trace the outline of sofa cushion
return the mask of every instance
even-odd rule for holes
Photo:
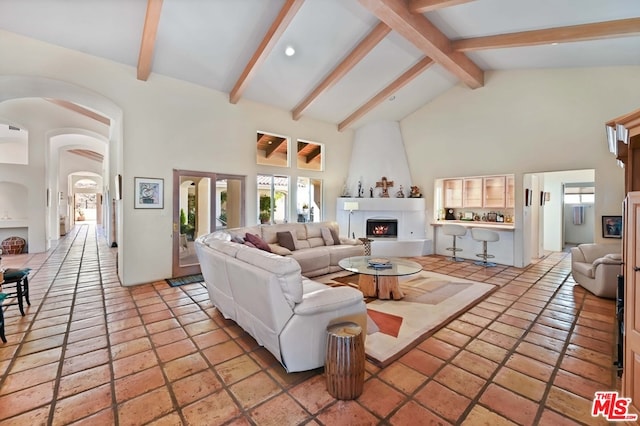
[[[280,256],[271,253],[267,253],[253,250],[239,250],[236,257],[237,259],[258,267],[274,275],[277,279],[282,291],[290,306],[301,302],[303,294],[302,278],[300,266],[293,258]]]
[[[330,250],[324,246],[310,249],[300,249],[293,252],[291,256],[299,263],[303,271],[315,271],[324,268],[328,269],[330,265]]]
[[[261,235],[263,239],[268,243],[277,243],[277,232],[291,231],[294,235],[294,239],[299,241],[307,239],[307,234],[306,229],[302,223],[281,223],[283,224],[262,225],[261,230]]]
[[[272,252],[269,246],[261,237],[256,234],[246,233],[245,238],[246,242],[248,242],[254,245],[255,247],[268,252]]]
[[[279,245],[280,244],[269,244],[272,253],[283,256],[290,255],[292,252],[288,249]]]
[[[292,231],[282,231],[276,233],[277,237],[277,244],[289,250],[292,251],[296,250],[296,241],[297,239]]]
[[[325,227],[321,229],[321,233],[325,244],[327,246],[331,246],[335,244],[334,239],[331,233],[330,229]]]

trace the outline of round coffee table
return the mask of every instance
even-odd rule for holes
[[[359,274],[359,287],[365,296],[370,297],[376,297],[379,299],[392,299],[397,300],[402,299],[404,295],[399,287],[398,277],[417,273],[422,270],[422,266],[415,262],[400,258],[390,257],[356,256],[343,259],[339,261],[339,266],[346,270]],[[372,266],[372,261],[380,267]]]

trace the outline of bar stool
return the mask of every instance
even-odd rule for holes
[[[456,253],[463,250],[461,248],[457,248],[456,243],[457,238],[464,236],[467,232],[467,228],[461,225],[453,224],[446,224],[442,226],[443,234],[450,236],[452,236],[453,242],[451,247],[445,249],[452,252],[452,256],[450,260],[458,262],[464,261],[464,259],[456,257]]]
[[[476,241],[483,243],[483,253],[475,255],[478,257],[480,257],[484,260],[473,262],[477,265],[480,265],[486,267],[493,267],[497,264],[493,262],[488,262],[487,259],[494,258],[495,256],[487,253],[487,242],[495,242],[499,241],[499,235],[497,232],[486,229],[480,228],[472,228],[471,230],[472,238]]]

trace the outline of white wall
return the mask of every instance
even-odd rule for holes
[[[638,108],[640,101],[640,67],[538,70],[486,72],[485,87],[474,90],[458,85],[400,122],[413,180],[427,192],[433,189],[435,179],[444,177],[516,173],[516,188],[522,188],[523,173],[584,169],[595,169],[597,199],[595,207],[596,217],[618,210],[624,195],[624,183],[623,172],[607,149],[604,122]],[[516,194],[516,246],[522,247],[523,199],[522,190]],[[428,217],[432,217],[433,197],[426,193]]]
[[[0,31],[0,54],[12,61],[0,61],[0,75],[16,75],[39,76],[62,81],[109,99],[122,110],[122,153],[117,146],[110,146],[113,165],[109,174],[121,173],[123,177],[123,199],[119,204],[119,221],[121,225],[118,240],[120,278],[125,285],[144,283],[171,276],[172,236],[172,170],[178,169],[247,175],[246,221],[253,224],[256,217],[256,173],[279,173],[289,175],[295,180],[300,175],[324,180],[325,194],[324,213],[327,220],[335,217],[335,201],[346,175],[351,148],[352,131],[338,132],[336,126],[305,118],[294,122],[289,112],[242,100],[236,105],[230,104],[226,94],[154,74],[145,82],[137,80],[135,68],[122,65]],[[289,136],[293,140],[301,139],[317,141],[325,145],[326,171],[320,172],[256,165],[255,143],[258,130]],[[134,209],[132,195],[135,176],[164,178],[165,209]],[[45,142],[44,133],[57,124],[46,123],[35,133],[44,135],[38,140],[30,142],[30,153],[43,171],[32,180],[44,182]],[[0,101],[11,97],[14,92],[1,86],[3,92]],[[41,184],[34,188],[42,201],[45,190]],[[111,141],[119,137],[118,128],[109,135]],[[34,203],[29,211],[35,213],[42,203]],[[65,100],[64,90],[55,97]],[[109,111],[109,117],[117,116],[117,111]],[[296,211],[293,204],[291,215]],[[94,101],[88,96],[86,102]]]

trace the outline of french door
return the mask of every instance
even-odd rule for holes
[[[245,216],[245,176],[184,170],[174,170],[173,177],[173,245],[172,276],[177,277],[200,273],[200,267],[195,251],[194,242],[198,237],[220,229],[240,227],[244,226]]]

